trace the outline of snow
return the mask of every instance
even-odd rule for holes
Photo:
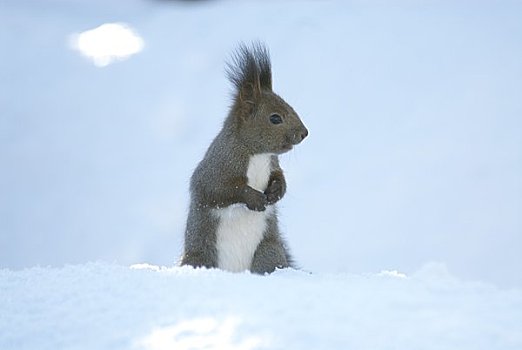
[[[415,349],[522,349],[522,325],[522,98],[521,2],[454,1],[284,1],[20,0],[0,3],[0,349]],[[285,270],[266,277],[177,267],[187,210],[189,176],[220,127],[229,107],[231,86],[225,79],[224,64],[239,41],[263,40],[271,49],[275,90],[297,110],[310,132],[309,137],[281,160],[289,188],[280,204],[280,221],[289,245],[302,271]],[[119,42],[116,46],[95,38],[96,31],[116,28],[102,37]],[[82,33],[88,33],[87,47],[78,41]]]
[[[107,23],[93,29],[77,34],[73,34],[71,38],[72,47],[93,60],[94,64],[101,67],[106,66],[118,59],[122,60],[141,51],[144,44],[142,38],[135,33],[127,25],[118,23]]]
[[[89,263],[58,268],[35,267],[18,271],[0,269],[0,348],[4,350],[17,349],[320,349],[399,349],[518,350],[522,345],[522,289],[500,289],[489,284],[465,282],[453,277],[442,264],[427,265],[412,275],[406,276],[398,272],[360,275],[350,274],[317,274],[294,270],[280,270],[269,276],[260,276],[247,273],[237,274],[216,270],[193,269],[188,267],[164,267],[142,264],[129,267],[104,263]]]

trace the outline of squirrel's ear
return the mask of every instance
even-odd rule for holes
[[[229,63],[227,63],[226,70],[228,78],[233,84],[236,90],[236,100],[240,102],[251,104],[255,104],[258,99],[261,95],[262,90],[272,90],[270,57],[268,51],[264,45],[257,43],[252,45],[251,49],[244,44],[240,44]]]

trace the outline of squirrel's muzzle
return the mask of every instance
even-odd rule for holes
[[[303,141],[308,135],[308,130],[304,127],[301,129],[300,129],[294,133],[292,141],[293,144],[296,145]]]

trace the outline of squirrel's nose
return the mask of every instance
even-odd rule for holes
[[[290,136],[293,144],[296,145],[303,141],[303,139],[307,137],[308,135],[308,131],[306,128],[302,128],[302,129],[295,130],[291,136]]]
[[[308,130],[306,128],[302,131],[301,136],[301,141],[308,136]]]
[[[296,133],[296,139],[297,143],[299,143],[305,139],[308,135],[308,130],[305,128]]]

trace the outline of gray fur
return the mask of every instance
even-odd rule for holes
[[[274,206],[266,214],[266,228],[256,249],[249,270],[256,273],[268,273],[280,268],[292,266],[292,260],[279,230],[276,204],[286,193],[286,182],[278,160],[278,155],[286,152],[299,143],[307,136],[308,132],[295,111],[281,98],[272,91],[271,65],[267,48],[259,42],[249,47],[242,44],[227,67],[228,76],[235,88],[233,104],[221,130],[209,147],[203,159],[196,168],[191,178],[190,188],[191,200],[185,235],[184,252],[181,261],[182,265],[202,266],[210,268],[218,267],[217,230],[220,220],[215,211],[236,204],[243,204],[250,210],[262,212],[269,206]],[[258,154],[271,154],[270,173],[268,184],[262,193],[248,185],[247,171],[251,157]],[[273,124],[272,114],[278,114],[283,121],[279,124]]]

